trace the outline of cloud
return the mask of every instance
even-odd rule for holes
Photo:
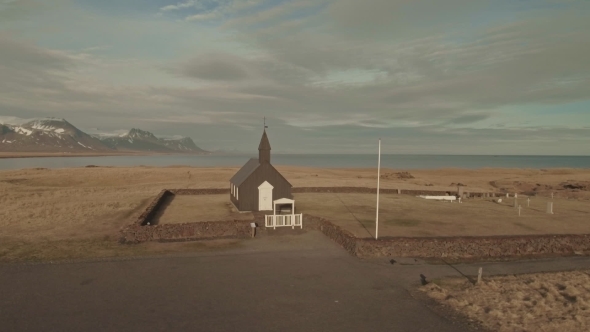
[[[180,74],[190,77],[207,80],[218,81],[238,81],[246,79],[251,76],[242,60],[238,57],[227,54],[207,54],[196,58],[181,65],[179,69]]]
[[[0,116],[0,124],[20,125],[21,124],[28,122],[30,119],[24,119],[19,117],[13,116]]]
[[[73,64],[70,58],[62,52],[44,49],[28,44],[20,42],[12,38],[5,34],[0,34],[0,68],[7,70],[36,70],[40,69],[45,70],[64,70]]]
[[[195,3],[197,13],[189,15],[184,18],[185,21],[194,22],[213,20],[218,19],[239,16],[243,14],[243,12],[263,4],[270,0],[229,0],[227,1],[213,1],[207,5],[199,2]]]
[[[181,9],[195,7],[196,2],[193,0],[189,0],[187,1],[182,3],[178,3],[174,5],[168,5],[160,8],[161,11],[170,11],[179,10]]]
[[[287,1],[271,7],[267,9],[256,12],[252,14],[233,18],[226,21],[222,27],[223,29],[241,28],[268,23],[281,19],[289,15],[298,10],[308,7],[318,6],[320,4],[325,1],[315,0],[296,0],[292,1]]]
[[[565,105],[577,102],[590,106],[590,53],[588,12],[572,1],[561,5],[549,0],[524,3],[452,0],[445,3],[431,0],[405,1],[370,0],[360,4],[348,0],[324,2],[294,1],[277,3],[257,0],[247,1],[180,2],[161,8],[162,17],[148,19],[108,16],[68,8],[61,16],[34,16],[39,29],[32,31],[24,24],[10,23],[10,34],[0,35],[0,114],[7,116],[60,116],[83,126],[88,123],[110,133],[123,127],[139,127],[165,134],[197,135],[195,141],[213,145],[221,138],[234,141],[234,148],[249,148],[245,136],[256,140],[263,115],[277,132],[276,143],[296,150],[297,146],[338,151],[361,150],[378,136],[395,141],[396,149],[423,151],[476,151],[477,144],[495,144],[495,151],[515,149],[509,142],[517,142],[535,152],[534,142],[566,139],[569,151],[584,151],[583,142],[590,143],[582,125],[589,122],[588,112],[548,117],[543,114],[560,112]],[[57,26],[59,33],[39,33]],[[556,142],[546,147],[561,152]],[[172,21],[167,15],[187,20]],[[535,110],[535,105],[542,105],[546,110]],[[469,140],[470,148],[460,143]]]

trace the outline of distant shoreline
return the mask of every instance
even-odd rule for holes
[[[91,153],[77,152],[73,153],[57,152],[0,152],[0,159],[17,158],[34,158],[57,157],[92,157],[115,156],[146,156],[169,155],[197,155],[202,156],[211,155],[210,153],[206,154],[200,153],[172,153],[142,152],[104,152]]]

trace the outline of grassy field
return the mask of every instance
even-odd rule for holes
[[[154,224],[165,224],[210,221],[252,220],[255,218],[251,213],[238,213],[229,201],[228,195],[222,195],[179,195],[171,196],[165,201],[153,220]]]
[[[420,289],[426,293],[435,300],[460,312],[472,319],[480,321],[486,327],[494,331],[503,332],[529,331],[584,332],[590,330],[590,271],[577,271],[573,272],[565,272],[484,278],[482,284],[474,285],[464,278],[450,278],[427,284]]]
[[[552,199],[543,197],[531,197],[530,207],[527,207],[527,198],[521,195],[518,201],[522,207],[520,217],[513,205],[513,198],[508,199],[504,197],[502,203],[498,203],[491,198],[480,198],[466,199],[461,203],[439,202],[406,195],[382,194],[380,198],[379,225],[379,236],[472,236],[495,235],[548,234],[590,233],[590,204],[586,201],[567,199],[554,199],[554,214],[546,214],[546,203]],[[304,194],[294,194],[297,213],[307,213],[328,219],[350,231],[358,237],[375,237],[376,194],[350,194],[306,193]]]
[[[99,252],[106,255],[130,254],[129,248],[117,246],[120,228],[133,222],[149,203],[162,189],[181,188],[225,188],[238,167],[216,168],[195,168],[183,166],[167,167],[87,167],[64,169],[31,169],[0,171],[0,260],[33,259],[40,257],[81,257],[92,256]],[[556,191],[555,220],[556,232],[573,232],[569,227],[573,225],[564,215],[563,204],[558,201],[569,196],[589,206],[590,191],[559,190],[560,183],[570,180],[590,182],[590,170],[523,170],[519,169],[445,170],[409,170],[415,178],[403,179],[395,177],[397,170],[382,169],[381,188],[454,190],[459,182],[465,185],[467,191],[490,191],[502,188],[509,190],[528,190],[533,186],[541,188],[536,199],[549,196],[550,191]],[[374,187],[377,181],[374,169],[321,169],[278,166],[278,170],[296,187],[329,186],[355,186]],[[407,206],[405,216],[398,215],[400,203],[391,204],[384,199],[381,206],[394,212],[389,219],[397,236],[403,229],[419,236],[433,233],[430,219],[419,220],[413,213],[411,204]],[[337,198],[330,198],[323,207],[297,195],[297,212],[329,216],[333,214],[345,217],[360,230],[358,236],[369,236]],[[206,211],[197,201],[193,212],[190,202],[171,202],[169,213],[172,221],[181,219],[171,217],[175,213],[201,219],[214,217],[214,210]],[[352,212],[370,230],[375,228],[370,224],[374,218],[374,196],[368,195],[362,202],[344,201],[349,208],[359,205],[364,207]],[[466,223],[470,217],[451,218],[449,214],[468,210],[472,203],[465,203],[460,206],[440,205],[440,209],[430,212]],[[425,203],[431,206],[439,203],[416,201],[415,210],[421,210]],[[438,224],[438,230],[445,233],[454,229]],[[227,211],[220,198],[218,207]],[[585,212],[584,208],[571,208],[573,214],[575,210]],[[540,225],[524,224],[537,230]],[[530,217],[525,213],[517,223]],[[381,218],[386,225],[388,218],[386,214]],[[506,214],[515,212],[506,208]],[[334,211],[327,209],[330,203]]]

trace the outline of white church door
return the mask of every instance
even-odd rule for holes
[[[266,211],[273,210],[272,202],[273,202],[272,196],[273,186],[265,180],[258,188],[259,190],[259,211]]]

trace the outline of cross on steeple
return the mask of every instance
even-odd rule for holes
[[[270,151],[271,149],[267,134],[265,130],[267,127],[265,123],[265,117],[264,119],[264,128],[262,137],[258,148],[259,152],[259,163],[261,164],[266,163],[270,163]]]

